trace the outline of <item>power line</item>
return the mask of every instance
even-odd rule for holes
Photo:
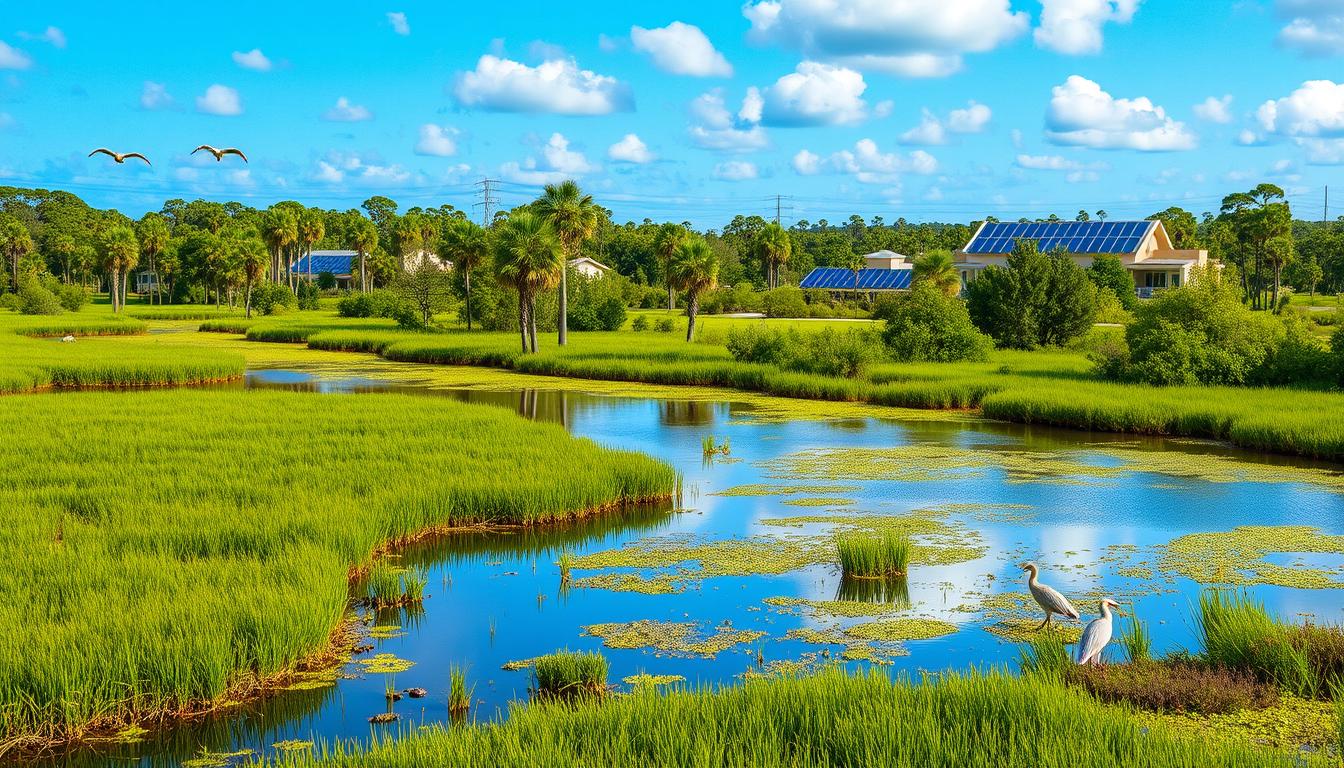
[[[781,224],[781,216],[783,209],[792,212],[793,208],[791,203],[787,206],[782,205],[784,200],[792,201],[792,196],[788,196],[776,194],[774,197],[775,207],[775,215],[774,220],[777,225]]]

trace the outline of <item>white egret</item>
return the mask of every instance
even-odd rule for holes
[[[1077,664],[1082,665],[1089,664],[1100,665],[1102,653],[1110,641],[1113,635],[1113,626],[1111,608],[1119,608],[1120,604],[1109,598],[1100,601],[1100,617],[1089,622],[1084,630],[1078,645],[1077,656]]]
[[[98,148],[89,153],[89,158],[96,154],[105,154],[113,158],[116,163],[120,164],[124,163],[126,159],[135,158],[143,160],[147,165],[151,165],[150,161],[142,154],[137,152],[123,153],[118,153],[105,148]]]
[[[209,145],[202,145],[193,150],[192,155],[203,150],[208,152],[214,156],[217,162],[222,160],[224,155],[238,155],[245,163],[248,162],[246,157],[242,151],[236,148],[226,148],[218,149]]]
[[[1045,612],[1045,620],[1035,629],[1038,631],[1045,628],[1051,621],[1052,615],[1056,614],[1075,620],[1079,619],[1079,613],[1063,595],[1054,589],[1038,581],[1038,566],[1033,562],[1027,562],[1022,566],[1024,570],[1029,572],[1028,587],[1031,594],[1035,600]]]

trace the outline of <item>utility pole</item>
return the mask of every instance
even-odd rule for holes
[[[1322,224],[1328,224],[1328,185],[1326,185],[1324,192],[1324,203]]]
[[[479,188],[481,200],[473,204],[473,207],[481,207],[483,210],[483,226],[488,228],[491,223],[491,217],[492,209],[498,205],[498,199],[494,196],[495,188],[492,186],[498,182],[487,177],[474,184]]]
[[[774,220],[776,224],[781,224],[782,214],[785,210],[792,212],[792,205],[784,205],[785,200],[791,201],[791,196],[777,195],[774,196],[775,206],[775,215]]]

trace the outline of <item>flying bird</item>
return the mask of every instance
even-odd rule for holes
[[[1079,641],[1076,660],[1079,665],[1091,664],[1100,666],[1102,653],[1112,637],[1113,632],[1111,607],[1119,609],[1120,605],[1109,597],[1100,601],[1100,617],[1088,623]]]
[[[136,152],[126,153],[117,153],[105,148],[98,148],[89,153],[89,157],[99,153],[108,155],[118,164],[123,164],[127,158],[137,158],[143,160],[147,165],[151,165],[150,161],[142,154]]]
[[[221,161],[224,155],[238,155],[244,162],[248,162],[247,158],[242,151],[236,148],[229,148],[217,149],[209,145],[201,145],[194,150],[191,154],[195,154],[200,151],[205,150],[214,156],[217,161]]]
[[[1050,623],[1052,615],[1056,614],[1075,620],[1079,619],[1079,613],[1063,595],[1054,589],[1038,582],[1038,566],[1033,562],[1028,562],[1022,566],[1024,570],[1029,572],[1028,585],[1029,590],[1035,600],[1045,611],[1045,620],[1035,629],[1038,631],[1044,628]]]

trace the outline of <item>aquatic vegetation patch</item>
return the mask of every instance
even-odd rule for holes
[[[847,627],[844,633],[849,637],[887,642],[897,642],[932,639],[952,634],[959,630],[955,624],[928,618],[899,618],[890,620],[863,623]]]
[[[652,687],[668,686],[673,684],[685,682],[686,678],[681,675],[672,674],[658,675],[640,672],[642,673],[624,677],[622,682],[633,687],[647,686]]]
[[[825,614],[836,617],[853,618],[879,616],[901,610],[909,605],[902,606],[880,602],[872,602],[853,600],[815,600],[792,597],[779,596],[766,598],[763,602],[769,605],[784,608],[800,607],[807,608],[815,614]]]
[[[609,666],[605,657],[598,653],[590,652],[570,652],[566,651],[537,657],[534,664],[534,677],[537,692],[543,696],[573,697],[583,695],[600,694],[606,690]]]
[[[1305,744],[1317,749],[1339,741],[1332,703],[1302,698],[1282,693],[1277,704],[1261,709],[1244,709],[1223,714],[1206,714],[1195,712],[1157,712],[1138,710],[1132,717],[1149,727],[1163,727],[1173,732],[1193,735],[1223,744],[1267,746],[1282,749],[1297,750]]]
[[[1158,567],[1204,584],[1240,586],[1262,584],[1309,589],[1331,589],[1344,586],[1344,566],[1331,569],[1302,566],[1286,566],[1265,562],[1263,558],[1272,553],[1323,553],[1344,555],[1344,536],[1328,535],[1311,526],[1240,526],[1230,531],[1190,534],[1175,539],[1164,547],[1158,561]]]
[[[225,768],[231,764],[245,758],[251,757],[255,751],[251,749],[244,749],[227,752],[214,752],[203,748],[196,756],[183,762],[184,768]]]
[[[888,579],[904,576],[908,570],[912,548],[911,537],[891,530],[883,530],[875,534],[847,531],[835,534],[835,544],[843,578]]]
[[[744,484],[710,494],[720,496],[762,496],[804,494],[837,494],[856,493],[862,491],[862,486],[829,484]]]
[[[314,746],[314,742],[310,740],[304,740],[292,739],[278,742],[272,744],[272,748],[282,752],[293,752],[303,750],[310,750]]]
[[[685,591],[685,582],[670,574],[659,574],[649,577],[638,573],[610,572],[577,578],[571,583],[574,588],[588,588],[622,592],[634,592],[646,594],[670,594]]]
[[[856,503],[854,499],[837,497],[800,497],[802,498],[786,499],[780,503],[791,506],[814,507],[842,507],[852,505]]]
[[[673,622],[650,620],[638,620],[632,622],[595,624],[582,627],[585,634],[601,638],[606,647],[620,649],[652,649],[666,653],[711,658],[730,647],[755,640],[765,636],[765,632],[753,630],[736,630],[729,626],[716,627],[712,633],[702,633],[695,622]]]
[[[383,653],[367,658],[354,660],[365,674],[394,674],[406,671],[415,666],[415,662],[403,659],[389,653]]]

